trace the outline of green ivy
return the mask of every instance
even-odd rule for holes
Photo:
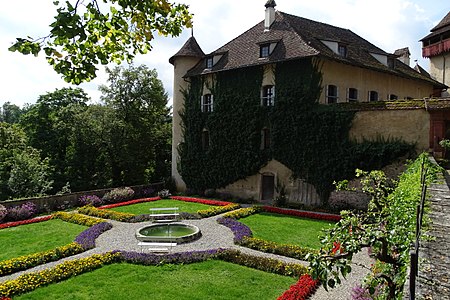
[[[204,79],[200,77],[192,77],[190,87],[184,94],[185,108],[181,115],[183,122],[184,142],[179,146],[180,160],[179,171],[188,187],[199,192],[209,189],[221,188],[236,181],[255,174],[271,159],[276,159],[291,169],[295,177],[304,179],[315,187],[324,204],[333,188],[333,182],[352,177],[356,168],[368,169],[377,168],[389,163],[395,158],[409,152],[415,146],[396,140],[365,141],[359,144],[349,139],[349,131],[356,111],[337,105],[323,105],[318,103],[322,82],[321,67],[311,59],[305,59],[294,61],[277,63],[275,70],[276,99],[274,107],[261,107],[260,102],[260,92],[264,73],[263,66],[250,67],[214,74],[214,85],[209,88],[214,96],[214,112],[208,113],[201,112],[200,99],[203,93]],[[261,150],[261,130],[266,127],[271,129],[271,149]],[[205,129],[209,131],[210,145],[206,150],[202,147],[202,133]]]

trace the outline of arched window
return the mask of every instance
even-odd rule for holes
[[[389,94],[389,98],[388,99],[392,101],[394,100],[398,100],[398,96],[394,94]]]
[[[347,100],[350,102],[354,102],[358,101],[358,90],[355,88],[349,88],[347,94]]]
[[[264,127],[261,131],[261,150],[269,149],[270,148],[271,140],[270,133],[270,129],[266,127]]]
[[[377,91],[369,91],[368,94],[368,100],[371,101],[377,101],[379,100],[378,93]]]

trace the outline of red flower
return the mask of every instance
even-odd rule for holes
[[[51,219],[52,217],[52,215],[47,215],[49,216],[38,217],[26,220],[11,222],[0,224],[0,229],[12,227],[15,227],[21,225],[36,223],[46,221]],[[0,299],[1,300],[1,297]]]
[[[113,204],[105,205],[98,207],[98,209],[108,209],[117,207],[122,206],[140,203],[155,201],[160,200],[162,199],[159,197],[152,197],[150,198],[145,198],[127,201],[125,202],[117,203]]]
[[[284,209],[276,207],[268,206],[263,206],[263,208],[266,212],[270,212],[275,213],[300,217],[315,219],[331,221],[338,221],[342,218],[338,215],[329,214],[321,213],[317,213],[306,211],[301,211],[288,209]]]
[[[332,254],[336,254],[339,250],[339,253],[342,253],[344,251],[343,248],[340,243],[335,241],[334,243],[333,241],[333,247],[331,252]]]
[[[172,196],[171,199],[189,202],[194,202],[208,205],[221,206],[225,206],[231,204],[233,203],[231,202],[215,200],[211,200],[199,198],[189,197],[176,196]]]
[[[277,300],[302,300],[307,298],[314,294],[319,284],[319,280],[313,280],[309,274],[305,274],[299,277],[298,282],[290,287],[289,290],[285,291],[282,295],[277,298]]]

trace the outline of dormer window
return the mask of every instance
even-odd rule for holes
[[[347,57],[347,46],[345,45],[339,44],[338,47],[338,54],[343,57]]]
[[[213,57],[207,57],[206,60],[206,69],[212,69],[213,65]]]
[[[260,45],[260,58],[264,58],[269,57],[270,53],[270,44],[262,44],[264,45]]]

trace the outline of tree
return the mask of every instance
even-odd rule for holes
[[[39,151],[31,147],[27,146],[28,140],[23,130],[17,124],[0,123],[0,200],[4,200],[10,198],[33,196],[44,193],[51,186],[51,182],[48,178],[48,164],[46,159],[41,159]]]
[[[158,78],[156,70],[151,70],[143,65],[136,67],[131,65],[128,69],[117,67],[113,69],[107,69],[110,86],[103,86],[99,88],[103,94],[102,99],[106,105],[113,108],[115,112],[115,120],[110,126],[109,136],[114,138],[106,142],[108,146],[113,185],[115,186],[146,183],[158,179],[167,177],[170,163],[170,138],[171,134],[170,111],[167,106],[168,98],[162,83]]]
[[[428,161],[426,154],[422,154],[401,176],[395,188],[382,171],[373,171],[369,172],[357,171],[358,175],[362,177],[362,191],[370,195],[372,199],[367,212],[361,213],[347,211],[341,212],[342,219],[333,228],[326,232],[322,240],[323,247],[318,254],[310,256],[310,265],[313,277],[320,280],[325,288],[332,287],[341,282],[340,275],[344,277],[351,272],[351,262],[353,255],[365,248],[370,249],[370,255],[375,261],[364,284],[371,296],[377,294],[378,299],[402,299],[403,288],[406,278],[410,247],[415,237],[416,219],[415,214],[417,205],[420,201],[422,189],[421,183],[423,178],[427,184],[433,181],[440,170]],[[424,169],[429,169],[426,177],[421,174]]]
[[[54,182],[54,188],[59,191],[69,180],[67,172],[69,167],[68,162],[73,146],[72,138],[77,132],[75,125],[77,115],[87,109],[88,95],[81,89],[63,88],[40,96],[35,104],[29,107],[26,113],[22,116],[20,124],[28,136],[30,145],[40,150],[42,158],[49,157],[49,163],[53,171],[51,177]]]
[[[19,106],[12,104],[9,102],[5,102],[1,108],[0,106],[0,122],[4,122],[12,124],[13,123],[18,123],[20,117],[23,113]]]
[[[188,11],[188,5],[171,3],[166,0],[102,0],[91,0],[79,1],[54,1],[56,12],[55,21],[50,24],[51,30],[47,36],[35,39],[30,37],[24,38],[17,38],[16,42],[8,49],[12,51],[17,51],[23,54],[33,54],[37,56],[39,52],[44,51],[48,62],[57,73],[61,74],[65,81],[76,84],[96,78],[96,65],[100,63],[105,65],[111,62],[119,63],[126,60],[130,63],[136,54],[143,54],[151,49],[151,42],[155,34],[177,36],[181,33],[183,26],[191,27],[191,16]]]

